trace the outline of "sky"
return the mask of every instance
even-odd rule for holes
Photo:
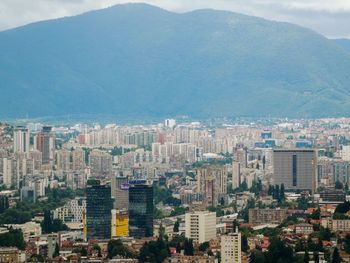
[[[310,28],[330,38],[350,38],[350,0],[140,0],[136,1],[132,0],[125,1],[121,0],[0,0],[0,30],[8,29],[34,22],[68,16],[76,15],[88,11],[108,7],[117,4],[132,2],[140,2],[147,3],[161,7],[170,11],[181,12],[191,11],[197,9],[208,8],[232,11],[249,15],[257,16],[272,20],[289,22]]]

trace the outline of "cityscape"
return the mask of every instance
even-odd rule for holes
[[[350,263],[350,0],[27,0],[0,0],[0,263],[333,263]]]
[[[211,124],[207,122],[180,122],[174,118],[150,125],[84,124],[52,126],[35,122],[16,127],[2,122],[0,142],[0,172],[2,180],[0,196],[0,227],[1,262],[234,262],[271,262],[280,257],[279,262],[338,262],[350,260],[350,193],[349,188],[350,166],[350,118],[305,120],[267,119]]]

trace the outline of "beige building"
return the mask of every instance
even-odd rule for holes
[[[263,209],[255,208],[253,209],[249,209],[249,223],[252,224],[280,224],[283,220],[287,218],[287,209]]]
[[[273,150],[273,165],[274,169],[273,176],[273,180],[274,184],[280,185],[284,184],[285,190],[311,190],[313,193],[316,189],[316,182],[317,160],[317,156],[315,150]]]
[[[305,223],[302,223],[295,225],[295,233],[297,234],[308,235],[314,232],[313,227],[313,225],[311,224]]]
[[[20,255],[19,250],[15,247],[0,247],[0,262],[4,262],[9,263],[9,262],[16,263],[22,262],[24,261],[20,261]]]
[[[196,170],[197,178],[197,191],[203,194],[203,196],[209,206],[216,206],[219,202],[221,197],[227,193],[227,168],[223,166],[205,166]]]
[[[346,232],[350,232],[350,220],[337,219],[325,218],[326,219],[321,219],[321,226],[325,228],[329,228],[330,230],[334,232],[339,231]]]
[[[221,236],[221,262],[224,263],[241,263],[241,233],[229,233],[231,234]]]
[[[196,212],[186,213],[185,218],[185,236],[190,239],[197,243],[202,243],[210,241],[212,239],[216,238],[216,212],[200,211]]]

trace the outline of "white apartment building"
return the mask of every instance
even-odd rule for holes
[[[190,239],[197,243],[202,243],[210,241],[212,239],[216,238],[216,212],[200,211],[196,212],[186,213],[185,218],[185,236]]]
[[[76,198],[68,202],[62,207],[60,207],[54,210],[54,218],[62,220],[64,222],[82,222],[83,220],[83,214],[85,213],[86,207],[86,202],[85,198]]]
[[[221,262],[224,263],[241,263],[241,233],[235,232],[237,233],[231,233],[227,235],[222,235],[221,238]]]
[[[13,137],[14,141],[14,150],[15,154],[17,152],[27,153],[29,152],[30,140],[30,133],[28,129],[24,127],[20,126],[14,129]]]

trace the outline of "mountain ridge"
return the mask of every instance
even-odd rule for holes
[[[0,99],[0,112],[4,117],[61,115],[68,114],[110,114],[132,116],[141,115],[155,117],[181,115],[188,115],[196,117],[249,116],[312,117],[350,115],[350,78],[347,68],[350,68],[350,54],[336,43],[310,30],[289,23],[275,22],[230,12],[204,9],[185,13],[175,13],[144,4],[127,4],[89,12],[77,16],[39,22],[15,29],[0,32],[0,76],[3,80],[3,95]]]

